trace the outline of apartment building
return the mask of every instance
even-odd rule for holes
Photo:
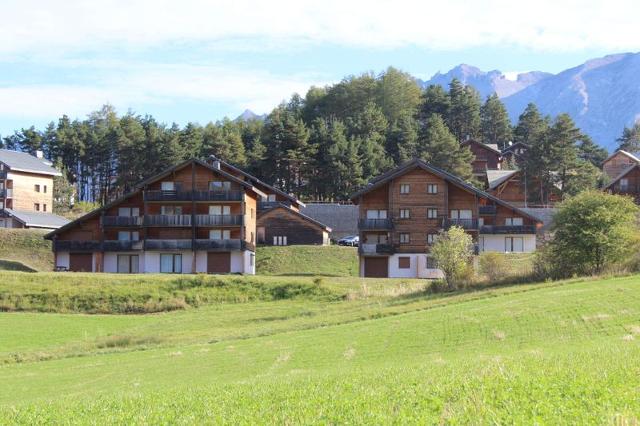
[[[123,273],[255,273],[255,253],[258,201],[267,195],[251,183],[227,172],[219,166],[193,159],[184,162],[138,184],[134,191],[46,235],[45,238],[52,240],[55,257],[55,267],[60,270]]]
[[[542,223],[536,218],[510,204],[472,186],[455,176],[416,159],[406,163],[374,179],[364,188],[352,196],[352,201],[359,206],[360,266],[360,275],[366,277],[406,277],[435,278],[442,275],[429,255],[429,248],[436,240],[440,231],[454,225],[463,227],[472,236],[478,252],[490,251],[511,253],[520,252],[533,252],[536,248],[536,233]]]
[[[35,228],[54,229],[66,224],[67,220],[52,213],[53,209],[53,195],[54,177],[61,175],[50,163],[44,159],[41,152],[34,156],[24,152],[0,149],[0,227],[7,228]]]
[[[256,177],[212,155],[207,161],[211,165],[253,185],[264,193],[258,201],[257,243],[267,245],[328,245],[330,241],[329,236],[331,228],[320,222],[300,212],[300,209],[306,207],[298,198],[262,181]]]
[[[499,170],[502,168],[503,158],[501,152],[496,144],[486,144],[473,139],[469,139],[461,143],[462,146],[467,146],[475,157],[472,161],[473,175],[482,180],[487,170]]]

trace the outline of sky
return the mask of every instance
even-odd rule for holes
[[[204,1],[188,0],[3,0],[0,30],[0,135],[7,135],[20,128],[34,125],[41,129],[64,114],[81,119],[108,102],[121,113],[152,114],[158,121],[183,125],[190,121],[203,124],[226,117],[234,118],[247,108],[262,115],[295,92],[304,94],[311,85],[322,86],[340,81],[344,76],[370,71],[379,72],[392,65],[425,80],[438,71],[445,72],[463,62],[487,71],[494,69],[512,73],[537,70],[555,73],[607,54],[640,50],[640,28],[637,23],[640,7],[638,0],[539,0],[525,4],[511,0],[368,1],[336,0]]]

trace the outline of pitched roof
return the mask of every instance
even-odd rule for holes
[[[240,174],[244,176],[255,184],[266,187],[271,191],[288,199],[292,202],[297,204],[302,207],[306,205],[295,197],[277,188],[262,181],[256,177],[235,166],[216,157],[211,160],[218,161],[226,167],[230,168],[235,172]]]
[[[608,189],[634,169],[637,167],[640,167],[640,163],[635,163],[630,165],[626,168],[610,182],[604,187],[604,189]]]
[[[362,189],[353,194],[350,199],[356,203],[358,197],[370,191],[380,187],[392,179],[402,175],[411,170],[417,167],[421,168],[441,178],[446,181],[475,194],[483,198],[485,198],[510,209],[539,223],[537,218],[506,202],[488,193],[477,188],[458,177],[450,173],[429,164],[419,159],[413,159],[394,169],[386,173],[383,179],[377,179]]]
[[[298,216],[304,220],[309,222],[317,226],[322,228],[325,232],[331,232],[332,230],[331,228],[315,219],[308,216],[300,212],[295,210],[284,204],[278,203],[277,205],[261,213],[260,216],[265,216],[274,211],[282,209],[294,215]]]
[[[527,144],[523,142],[518,142],[514,143],[505,147],[502,151],[503,153],[511,151],[516,147],[518,146],[522,146],[526,148],[529,148],[528,144]]]
[[[249,183],[212,166],[198,159],[193,158],[178,164],[135,185],[134,189],[130,192],[76,219],[53,231],[45,235],[44,238],[48,239],[59,233],[95,216],[103,211],[108,209],[118,204],[134,195],[144,188],[148,184],[164,177],[168,175],[174,171],[193,163],[200,165],[216,172],[228,179],[252,191],[261,196],[267,196],[262,192]]]
[[[632,160],[637,163],[640,163],[640,158],[639,158],[635,155],[627,151],[623,150],[617,150],[606,158],[603,162],[603,164],[605,163],[614,157],[619,154],[622,154],[628,157]]]
[[[495,189],[500,185],[519,172],[519,170],[486,170],[486,175],[489,189]]]
[[[27,227],[48,228],[55,229],[66,225],[70,221],[62,217],[51,213],[18,211],[6,208],[3,211],[7,214]]]
[[[36,173],[57,176],[61,176],[61,173],[51,166],[49,161],[36,157],[28,153],[4,149],[0,149],[0,161],[9,167],[9,169],[15,171]]]
[[[332,228],[332,233],[338,235],[357,235],[358,231],[358,224],[359,210],[357,205],[349,204],[323,203],[311,203],[306,205],[302,211],[306,215],[318,221],[326,224]]]
[[[482,142],[478,141],[474,139],[469,139],[463,142],[462,141],[462,145],[467,145],[473,143],[497,154],[498,155],[502,155],[502,153],[499,149],[497,144],[486,144]]]

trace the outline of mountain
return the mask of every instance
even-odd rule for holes
[[[536,71],[518,74],[515,80],[509,79],[501,71],[495,70],[487,72],[482,71],[478,68],[467,64],[462,64],[443,74],[438,72],[429,81],[418,81],[424,87],[434,84],[440,85],[447,88],[452,79],[456,78],[466,85],[471,85],[477,89],[483,99],[495,92],[502,98],[513,94],[552,75],[552,74]]]
[[[523,89],[503,99],[511,118],[515,122],[520,114],[529,102],[535,103],[543,113],[554,116],[563,112],[569,113],[580,128],[598,143],[611,151],[617,146],[616,138],[620,136],[624,127],[633,125],[636,120],[640,119],[640,53],[624,53],[591,60],[581,65],[544,79]]]
[[[462,64],[444,74],[436,73],[430,80],[419,82],[425,87],[431,84],[439,84],[446,88],[453,77],[457,78],[464,83],[474,86],[480,93],[483,99],[494,92],[500,96],[507,107],[511,120],[515,123],[527,104],[531,102],[535,103],[542,113],[554,116],[564,112],[569,113],[581,129],[594,139],[596,143],[611,150],[617,146],[616,139],[622,132],[623,128],[631,126],[636,120],[640,120],[640,53],[623,53],[590,60],[579,66],[554,74],[539,72],[520,73],[515,80],[510,80],[499,70],[484,72],[473,66]]]
[[[248,109],[244,109],[246,110],[236,118],[235,121],[245,121],[243,122],[251,121],[255,120],[262,121],[266,118],[266,114],[260,115],[255,114],[254,112]]]

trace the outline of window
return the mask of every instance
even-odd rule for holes
[[[431,256],[427,256],[426,261],[426,265],[427,269],[436,269],[438,268],[436,259],[435,258]]]
[[[40,192],[40,186],[39,184],[35,184],[34,187],[35,192]]]
[[[399,235],[401,245],[402,244],[408,244],[410,241],[409,233],[400,233]]]
[[[624,178],[620,179],[620,190],[623,191],[627,191],[628,189],[629,183],[627,178]]]
[[[410,210],[408,209],[400,209],[399,214],[400,212],[400,218],[402,219],[406,219],[410,218]]]
[[[408,269],[412,266],[409,265],[411,264],[410,259],[411,261],[410,257],[399,257],[398,260],[398,268],[401,269]]]
[[[253,230],[250,234],[250,242],[253,243],[255,242],[255,238]]]
[[[223,190],[229,190],[231,186],[231,182],[227,181],[213,181],[209,183],[209,186],[210,190],[216,191]]]
[[[432,219],[436,219],[438,214],[437,209],[433,208],[429,208],[428,210],[427,208],[427,218]]]
[[[166,182],[161,182],[161,190],[164,191],[175,191],[176,189],[176,187],[175,182],[165,181]]]
[[[514,252],[522,252],[524,251],[523,244],[523,238],[521,237],[505,237],[505,252],[509,253]]]
[[[273,239],[273,245],[280,246],[286,246],[287,244],[287,237],[285,236],[274,236]]]
[[[181,215],[182,213],[182,206],[161,206],[161,215]]]
[[[434,233],[430,233],[428,234],[427,235],[427,243],[430,245],[434,243],[435,243],[437,236],[438,235]]]
[[[410,190],[410,185],[408,184],[400,184],[400,194],[409,194]]]
[[[39,203],[35,203],[34,206],[34,210],[36,211],[40,211],[40,205]]]
[[[250,211],[250,215],[251,219],[254,219],[255,217],[255,213],[253,208],[251,208]]]
[[[160,254],[160,273],[182,273],[182,254]]]
[[[255,254],[251,253],[250,256],[250,266],[253,267],[255,263]]]
[[[387,244],[388,242],[388,238],[387,234],[381,234],[369,233],[364,235],[364,239],[366,244]]]
[[[138,255],[117,255],[117,273],[139,273],[139,259]]]
[[[118,209],[118,216],[135,217],[139,216],[139,208],[137,207],[121,207],[119,208]]]
[[[430,194],[437,194],[438,192],[438,185],[436,184],[428,184],[427,187],[427,193]]]
[[[43,212],[47,212],[47,205],[45,204],[43,204]]]
[[[369,219],[386,219],[387,217],[387,210],[367,210],[366,215],[368,220]]]
[[[209,239],[214,240],[226,240],[231,239],[230,236],[230,230],[226,230],[214,229],[209,231]]]
[[[121,241],[139,241],[139,232],[137,231],[118,231],[118,240]]]
[[[209,215],[217,215],[215,216],[224,215],[230,215],[230,206],[212,205],[210,206],[209,207]]]
[[[472,210],[451,210],[450,213],[450,218],[453,219],[472,219]]]
[[[515,217],[511,218],[505,218],[505,225],[508,226],[522,226],[523,224],[523,219],[519,217]]]
[[[43,188],[43,192],[46,193],[47,193],[47,185],[44,185]]]
[[[271,202],[275,202],[276,200],[276,195],[274,194],[269,194],[268,197],[268,201]]]

